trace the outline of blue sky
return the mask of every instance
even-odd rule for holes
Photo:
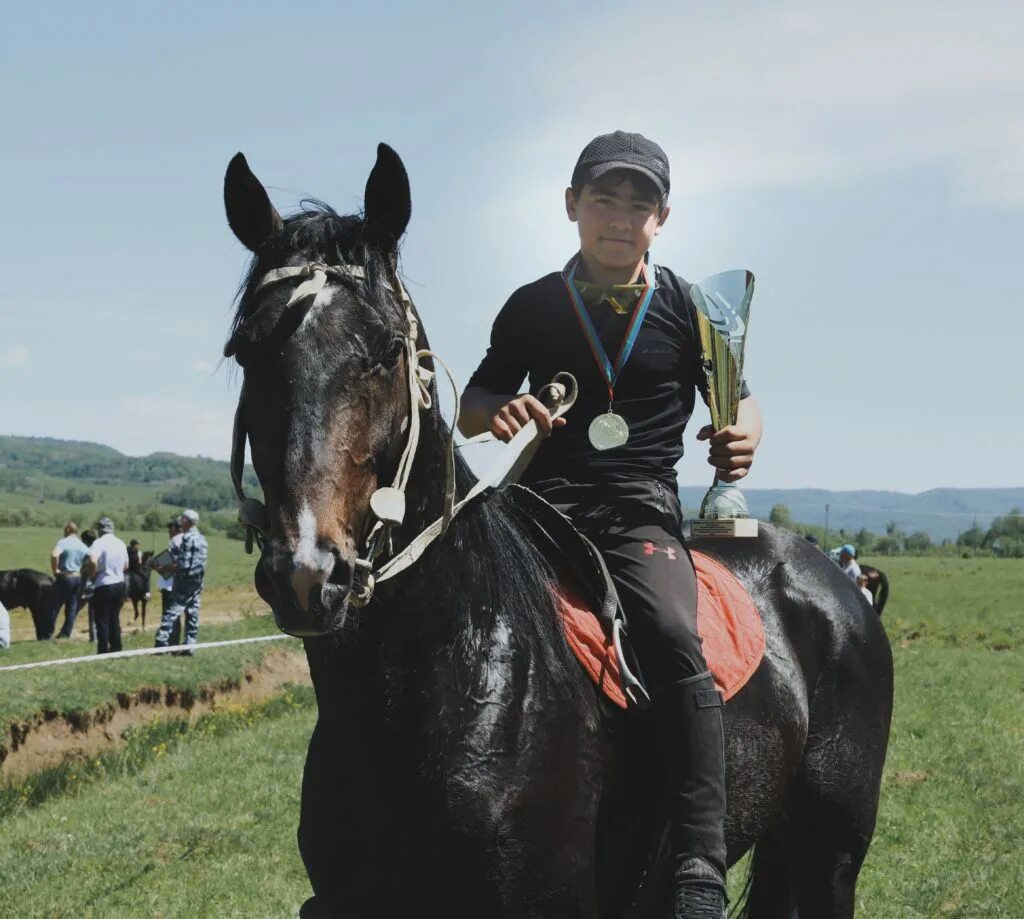
[[[757,275],[746,371],[765,415],[766,432],[748,487],[881,488],[914,492],[938,486],[1024,485],[1024,431],[1019,364],[1024,331],[1018,266],[1024,231],[1024,69],[1019,52],[1024,6],[1007,3],[862,3],[634,3],[574,3],[549,4],[291,3],[286,8],[219,2],[16,5],[6,12],[0,39],[0,101],[5,123],[0,172],[6,215],[0,231],[0,433],[96,440],[133,454],[164,450],[226,458],[237,379],[218,361],[246,254],[225,225],[220,188],[227,161],[241,149],[282,212],[314,194],[343,211],[356,211],[378,140],[397,148],[411,174],[413,217],[403,251],[403,268],[434,347],[464,382],[485,348],[491,320],[513,288],[563,264],[576,245],[561,197],[579,149],[594,135],[618,128],[643,132],[667,149],[673,168],[672,215],[652,254],[691,281],[737,266]],[[696,417],[688,434],[681,483],[708,481]]]

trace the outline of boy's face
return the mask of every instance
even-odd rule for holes
[[[659,200],[640,182],[635,185],[631,179],[613,175],[607,180],[585,185],[576,199],[571,188],[566,190],[566,209],[570,220],[578,224],[582,252],[589,260],[608,268],[623,268],[634,266],[641,260],[667,219],[670,210],[667,206],[659,210]]]

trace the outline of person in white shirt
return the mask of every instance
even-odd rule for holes
[[[125,573],[128,568],[128,550],[124,542],[114,535],[114,524],[107,516],[97,522],[98,537],[90,548],[90,558],[95,571],[93,596],[91,601],[95,622],[97,638],[97,654],[121,651],[120,610],[125,598]]]
[[[10,648],[11,640],[10,615],[2,603],[0,603],[0,649],[5,649]]]
[[[842,571],[855,583],[861,574],[861,570],[855,559],[856,553],[856,548],[851,544],[845,544],[840,548],[839,560],[839,564]]]
[[[868,580],[867,576],[863,574],[859,574],[857,577],[856,582],[861,592],[865,597],[870,605],[874,608],[874,599],[870,591],[867,586]]]

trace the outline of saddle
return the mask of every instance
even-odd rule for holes
[[[627,618],[607,568],[597,548],[567,518],[542,497],[520,485],[510,485],[504,492],[523,529],[530,533],[558,577],[557,601],[566,638],[579,662],[601,692],[619,708],[646,708],[651,703],[638,662],[629,641]],[[709,555],[691,550],[698,583],[697,626],[702,639],[705,659],[726,701],[745,685],[759,665],[765,650],[764,626],[751,596],[732,572]]]

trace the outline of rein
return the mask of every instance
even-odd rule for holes
[[[455,496],[455,432],[459,415],[459,391],[451,371],[440,357],[428,349],[418,349],[419,324],[413,303],[396,273],[393,286],[402,300],[407,324],[405,342],[410,402],[409,433],[392,485],[379,488],[369,498],[370,511],[374,518],[363,552],[355,562],[350,602],[363,607],[372,597],[376,585],[410,568],[436,539],[443,535],[456,515],[484,491],[517,481],[532,459],[543,437],[533,419],[512,438],[498,463],[457,503]],[[404,522],[407,490],[421,431],[420,411],[433,408],[431,389],[435,373],[420,362],[428,357],[443,368],[455,396],[455,410],[445,456],[446,474],[443,515],[428,526],[401,551],[377,569],[374,564],[387,547],[390,551],[392,531]],[[300,279],[284,308],[309,301],[311,311],[330,278],[342,281],[365,281],[365,269],[356,265],[331,266],[321,263],[309,263],[299,266],[274,269],[265,274],[253,293],[285,281]],[[245,550],[251,555],[254,540],[262,550],[271,521],[265,504],[246,496],[242,484],[245,448],[248,436],[243,419],[244,382],[234,418],[231,475],[238,502],[239,519],[246,527]],[[555,419],[571,410],[577,396],[577,383],[571,374],[559,373],[540,393]],[[494,439],[487,432],[465,442],[476,443]]]

